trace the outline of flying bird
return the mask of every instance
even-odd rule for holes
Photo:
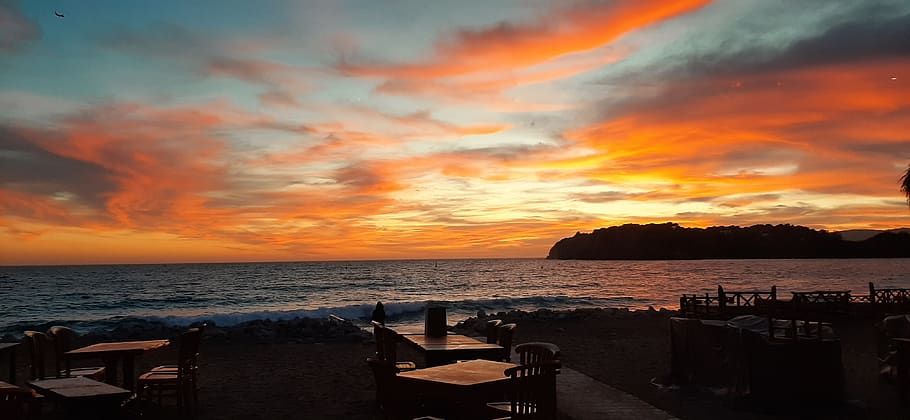
[[[56,16],[60,18],[64,18],[64,14],[54,11],[56,12],[54,12],[55,16]]]

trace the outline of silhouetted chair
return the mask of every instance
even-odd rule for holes
[[[513,322],[508,324],[500,325],[497,332],[497,344],[504,348],[501,356],[501,360],[507,362],[511,361],[511,349],[516,326]]]
[[[72,368],[66,360],[65,353],[74,349],[74,344],[76,337],[76,332],[67,327],[61,326],[53,326],[48,329],[47,335],[50,339],[53,345],[54,364],[57,377],[80,376],[88,377],[95,380],[103,381],[105,374],[105,367],[84,367]]]
[[[194,405],[198,404],[198,394],[199,386],[198,375],[199,369],[198,358],[200,353],[197,347],[197,351],[192,358],[192,367],[190,371],[192,375],[191,381],[193,385],[192,394]],[[150,370],[151,373],[166,373],[177,374],[180,367],[174,364],[167,364],[165,365],[160,365],[155,367]],[[199,329],[200,341],[201,344],[201,337],[204,333],[208,325],[207,323],[203,323],[195,328]]]
[[[515,347],[515,351],[519,356],[519,364],[523,365],[540,363],[550,361],[558,361],[560,358],[560,348],[554,344],[542,342],[529,342],[520,344]]]
[[[40,406],[38,406],[35,394],[32,390],[5,383],[0,383],[0,419],[9,420],[23,420],[36,419],[40,412]]]
[[[384,419],[409,419],[418,415],[417,410],[418,406],[416,398],[411,393],[403,392],[399,385],[397,376],[398,370],[393,363],[374,357],[369,357],[366,361],[373,374],[376,388],[376,403]]]
[[[497,412],[510,414],[506,418],[515,420],[522,419],[547,420],[556,419],[556,372],[562,366],[556,361],[546,361],[539,363],[515,366],[505,370],[504,374],[509,377],[508,393],[510,397],[510,402],[504,402],[488,403],[489,407]]]
[[[90,368],[70,369],[67,373],[66,369],[61,369],[63,356],[56,356],[56,345],[53,339],[45,333],[34,331],[24,331],[24,342],[29,355],[29,369],[30,379],[37,380],[48,378],[78,376],[86,376],[98,380],[103,380],[104,374],[104,367],[99,368],[95,367]],[[48,357],[53,357],[54,373],[48,376],[47,366],[49,361]]]
[[[196,390],[198,386],[196,383],[198,367],[196,363],[202,331],[198,328],[191,328],[180,335],[176,371],[167,369],[156,371],[152,370],[139,376],[137,382],[138,394],[148,399],[153,393],[157,393],[157,403],[161,404],[163,394],[173,392],[177,399],[178,407],[187,408],[192,404],[194,408],[197,402]]]
[[[496,344],[498,339],[498,327],[501,325],[502,321],[498,319],[494,319],[486,321],[485,335],[486,333],[486,342],[489,344]]]
[[[400,335],[395,331],[374,320],[372,324],[374,328],[374,337],[377,346],[376,353],[376,358],[381,361],[387,362],[393,365],[399,371],[416,369],[416,363],[409,361],[397,361],[397,343]]]

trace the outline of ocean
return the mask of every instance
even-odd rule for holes
[[[20,335],[23,330],[51,322],[84,331],[111,328],[126,319],[141,318],[180,326],[207,319],[223,327],[257,319],[289,319],[297,317],[327,317],[330,313],[365,325],[376,302],[383,301],[390,325],[421,324],[427,302],[446,304],[450,324],[484,311],[488,313],[511,310],[566,309],[601,307],[643,309],[647,307],[677,309],[680,294],[714,292],[719,283],[728,291],[765,290],[776,284],[780,298],[787,298],[792,291],[831,290],[851,290],[855,294],[868,294],[868,282],[874,282],[877,288],[910,287],[910,259],[776,260],[594,261],[527,259],[467,259],[445,260],[120,265],[0,267],[0,334]]]

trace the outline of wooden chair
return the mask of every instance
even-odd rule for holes
[[[560,358],[560,348],[554,344],[542,342],[530,342],[517,345],[514,350],[519,356],[519,364],[523,365],[534,364],[550,361],[558,361]]]
[[[389,419],[410,419],[417,415],[417,402],[412,393],[404,392],[399,385],[397,376],[398,370],[394,363],[374,357],[369,357],[366,361],[373,374],[376,388],[376,403],[378,408],[382,414],[382,418]]]
[[[57,377],[84,376],[99,381],[104,381],[105,371],[105,367],[86,367],[72,368],[66,359],[65,354],[66,352],[74,349],[74,345],[76,334],[72,329],[62,326],[53,326],[46,332],[53,345],[54,363]]]
[[[397,344],[399,340],[399,334],[395,331],[374,320],[372,324],[374,328],[374,337],[377,346],[375,358],[379,360],[390,363],[397,369],[397,372],[416,369],[416,363],[409,361],[397,361]]]
[[[496,344],[498,339],[498,327],[501,325],[502,321],[498,319],[495,319],[486,321],[486,327],[485,331],[486,335],[486,343],[491,344]]]
[[[151,398],[152,393],[157,393],[157,403],[161,404],[163,394],[173,392],[177,399],[178,407],[187,408],[191,403],[194,408],[198,402],[197,392],[198,386],[196,382],[198,376],[196,363],[202,331],[198,328],[191,328],[180,335],[176,370],[167,369],[156,371],[152,370],[139,376],[137,383],[139,397]],[[161,368],[169,368],[167,365]]]
[[[198,363],[199,351],[197,347],[197,352],[192,357],[192,367],[190,371],[192,375],[191,381],[193,386],[192,391],[193,405],[198,404],[198,396],[199,384],[198,379],[199,365]],[[176,364],[166,364],[157,366],[151,369],[150,372],[162,374],[163,373],[177,374],[179,370],[180,366]],[[200,341],[201,344],[201,337],[208,325],[207,323],[203,323],[197,327],[193,327],[199,329]]]
[[[510,323],[508,324],[500,325],[497,329],[497,344],[503,347],[503,353],[501,356],[501,360],[507,362],[511,362],[511,350],[514,335],[514,331],[516,327],[516,323]]]
[[[37,403],[37,398],[32,390],[0,382],[0,419],[9,420],[25,420],[36,419],[40,413],[40,407]]]
[[[539,363],[515,366],[505,370],[504,374],[510,378],[508,388],[510,402],[489,403],[488,406],[496,412],[509,414],[509,416],[500,419],[510,419],[517,420],[521,419],[550,420],[556,419],[556,372],[561,366],[558,361],[547,361]]]
[[[56,344],[51,337],[44,333],[36,331],[24,331],[24,343],[27,349],[29,356],[29,369],[30,379],[37,380],[48,378],[53,378],[79,376],[86,376],[98,380],[103,380],[104,376],[104,367],[96,367],[73,369],[61,369],[62,364],[61,359],[63,359],[62,352],[57,356]],[[47,370],[48,356],[53,357],[55,370],[50,376]]]

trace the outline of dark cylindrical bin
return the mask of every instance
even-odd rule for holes
[[[424,334],[427,336],[439,337],[440,336],[445,336],[447,332],[446,307],[442,306],[430,306],[428,305],[426,309],[425,326]]]

